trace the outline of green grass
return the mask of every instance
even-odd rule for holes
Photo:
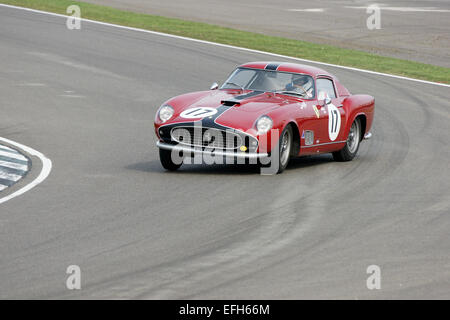
[[[59,0],[1,0],[2,3],[48,11],[62,14],[66,14],[66,8],[70,5],[75,4],[80,6],[82,18],[95,20],[183,36],[225,44],[259,50],[295,57],[370,70],[443,83],[450,84],[450,68],[441,67],[417,62],[381,56],[360,51],[340,48],[334,46],[324,45],[249,32],[208,24],[114,9],[109,7],[96,5],[77,1]]]

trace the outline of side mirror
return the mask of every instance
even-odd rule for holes
[[[217,90],[219,87],[218,83],[215,82],[211,85],[210,90]]]
[[[320,90],[318,94],[318,101],[323,100],[323,106],[325,106],[331,103],[331,100],[329,96],[326,92],[327,91]]]

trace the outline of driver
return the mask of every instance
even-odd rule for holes
[[[314,95],[314,88],[312,78],[308,76],[294,75],[293,74],[291,82],[289,82],[286,86],[286,90],[288,91],[292,91],[305,95],[309,98],[312,98]]]

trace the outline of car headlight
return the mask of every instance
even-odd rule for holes
[[[258,134],[262,134],[266,133],[272,128],[273,124],[273,123],[272,119],[268,116],[263,116],[259,118],[256,123],[256,127],[258,131]]]
[[[164,122],[168,121],[173,115],[174,114],[174,110],[171,106],[167,105],[162,105],[164,106],[161,106],[158,112],[158,115],[161,121]]]

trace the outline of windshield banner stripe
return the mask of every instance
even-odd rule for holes
[[[270,63],[266,65],[265,70],[269,70],[276,71],[280,65],[280,63]]]

